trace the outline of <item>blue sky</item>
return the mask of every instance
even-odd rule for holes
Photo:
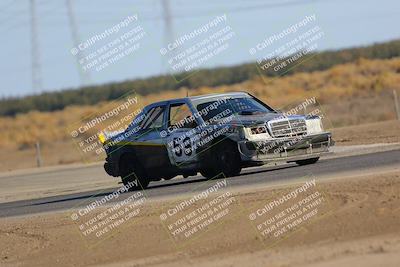
[[[229,49],[208,61],[203,67],[227,66],[255,60],[248,52],[250,48],[267,37],[284,29],[308,15],[315,14],[319,25],[325,33],[318,45],[319,50],[335,49],[369,44],[400,38],[400,2],[395,0],[374,1],[370,0],[323,0],[319,1],[295,0],[216,0],[212,1],[176,0],[169,0],[172,30],[175,37],[180,36],[206,23],[216,16],[226,13],[228,25],[235,31],[235,38],[231,40]],[[0,0],[0,31],[1,35],[0,64],[0,77],[1,81],[0,96],[18,96],[81,86],[83,82],[79,74],[80,68],[70,50],[74,47],[65,0],[36,0],[37,20],[38,29],[37,34],[41,72],[40,76],[44,87],[40,90],[33,90],[31,79],[31,28],[29,0]],[[101,72],[90,72],[85,84],[99,84],[167,73],[166,60],[161,57],[159,49],[165,45],[165,26],[163,18],[162,0],[71,0],[79,36],[82,41],[113,26],[129,15],[138,14],[140,23],[146,31],[146,36],[139,51],[124,58]]]

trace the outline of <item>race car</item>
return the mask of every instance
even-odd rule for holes
[[[200,174],[209,179],[222,176],[227,177],[238,176],[243,168],[257,166],[277,161],[294,162],[300,165],[312,164],[317,162],[322,154],[329,153],[330,146],[334,145],[330,132],[324,131],[321,117],[314,115],[289,115],[276,110],[249,93],[243,92],[213,94],[188,97],[163,101],[151,104],[145,107],[125,130],[121,132],[103,136],[103,146],[107,155],[104,169],[109,175],[121,178],[123,184],[132,190],[145,189],[151,181],[168,180],[179,175],[186,177]]]

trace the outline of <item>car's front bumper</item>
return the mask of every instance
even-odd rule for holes
[[[322,132],[324,133],[317,134],[294,137],[254,141],[247,140],[238,142],[238,146],[242,161],[246,164],[260,163],[264,164],[273,161],[293,161],[318,157],[329,152],[329,146],[335,145],[330,132]]]

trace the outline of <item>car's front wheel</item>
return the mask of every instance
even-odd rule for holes
[[[212,147],[208,154],[203,168],[200,172],[203,176],[209,179],[213,178],[217,176],[221,176],[230,177],[239,175],[241,171],[241,159],[236,145],[232,142],[223,141],[223,142],[217,144]]]
[[[299,166],[313,164],[317,162],[319,159],[319,157],[315,157],[317,158],[313,158],[302,160],[296,161],[296,164],[301,165]]]
[[[150,181],[149,181],[143,168],[137,162],[137,160],[135,164],[135,159],[133,155],[129,155],[122,156],[120,163],[120,176],[123,184],[128,187],[130,191],[133,191],[147,188],[148,185]]]

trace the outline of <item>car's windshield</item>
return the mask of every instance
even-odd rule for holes
[[[208,102],[198,104],[196,108],[201,115],[204,121],[208,121],[212,118],[216,116],[225,117],[232,115],[251,115],[263,113],[270,113],[275,111],[265,106],[255,99],[250,97],[242,97],[240,98],[228,98],[221,100],[215,100]]]

